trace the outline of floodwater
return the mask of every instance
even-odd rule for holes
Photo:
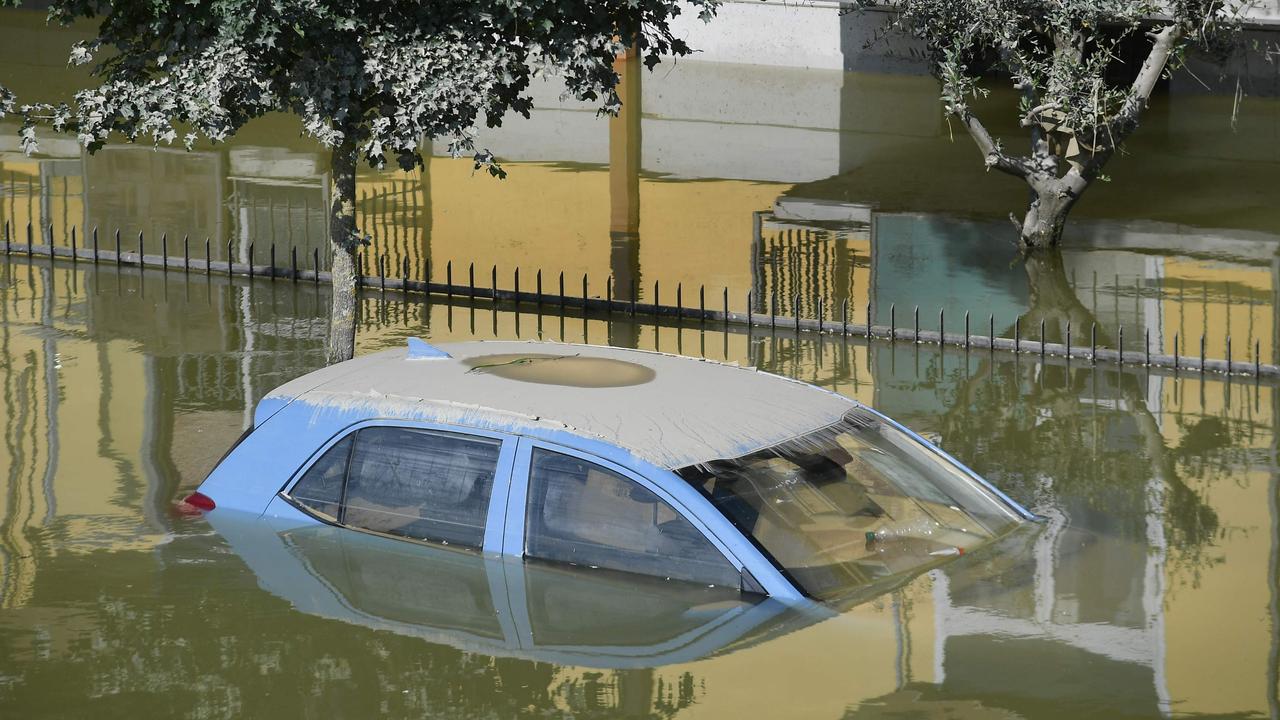
[[[405,573],[396,551],[317,536],[251,538],[306,562],[284,584],[271,564],[174,508],[240,433],[264,392],[321,364],[328,298],[323,288],[13,259],[0,266],[0,474],[0,716],[144,716],[726,717],[877,718],[1280,717],[1280,517],[1275,386],[898,344],[865,344],[784,332],[649,324],[364,293],[358,352],[396,346],[407,339],[536,338],[640,347],[753,365],[819,384],[879,408],[929,435],[1047,519],[998,553],[965,557],[824,619],[796,618],[598,580],[529,575],[499,594],[486,563],[414,556],[433,572]],[[1124,334],[1131,348],[1275,361],[1280,355],[1280,204],[1275,203],[1280,100],[1207,94],[1182,77],[1157,96],[1139,133],[1077,209],[1059,264],[1036,267],[1015,260],[1007,216],[1026,200],[1017,182],[981,171],[978,153],[939,116],[936,84],[921,75],[740,65],[692,60],[645,75],[621,66],[632,113],[614,121],[538,87],[534,116],[480,136],[510,173],[499,182],[438,151],[415,173],[361,171],[358,209],[370,272],[511,287],[518,268],[527,291],[541,270],[545,290],[657,299],[742,307],[831,318],[847,305],[850,319],[938,327],[955,332],[969,310],[975,330],[1038,337],[1030,317],[1095,322],[1103,345]],[[45,134],[40,155],[21,154],[14,124],[0,121],[0,228],[65,245],[115,247],[184,254],[267,263],[326,266],[327,156],[286,116],[255,120],[230,143],[187,151],[113,143],[90,157],[68,137]],[[0,82],[20,93],[66,97],[86,78],[65,66],[65,49],[84,29],[45,29],[39,11],[0,11]],[[503,603],[536,629],[530,647],[504,645],[495,626]],[[1010,97],[995,94],[993,131],[1017,144]],[[280,587],[324,588],[341,602],[327,605]]]
[[[723,332],[714,326],[630,324],[625,317],[538,315],[537,308],[441,303],[364,293],[358,352],[399,345],[415,334],[435,341],[514,337],[621,344],[753,365],[816,383],[866,402],[917,427],[1047,519],[996,552],[970,554],[823,619],[743,614],[732,599],[676,597],[672,592],[581,577],[528,576],[516,613],[533,624],[533,646],[504,645],[484,560],[435,559],[325,536],[247,537],[172,510],[246,425],[253,403],[272,387],[321,364],[326,300],[323,288],[261,279],[249,282],[15,257],[0,267],[0,389],[5,403],[0,504],[0,708],[13,717],[294,716],[573,717],[1040,718],[1276,715],[1280,530],[1274,385],[1066,364],[900,343],[867,345],[785,331]],[[267,561],[267,548],[287,548],[292,565]]]

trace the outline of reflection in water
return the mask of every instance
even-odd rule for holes
[[[76,716],[118,701],[150,715],[409,714],[512,716],[547,713],[579,717],[878,716],[924,713],[965,717],[1155,717],[1166,713],[1274,715],[1277,641],[1275,621],[1277,545],[1274,387],[1187,377],[906,345],[874,347],[785,332],[721,333],[712,327],[632,326],[638,346],[751,364],[818,383],[875,405],[929,434],[1047,518],[1040,531],[874,593],[826,620],[753,615],[762,605],[675,596],[532,565],[506,565],[474,556],[431,570],[395,559],[424,550],[398,544],[385,554],[373,538],[264,530],[267,542],[228,545],[202,518],[173,517],[170,502],[199,479],[246,423],[246,411],[269,388],[320,364],[323,289],[283,282],[243,282],[11,258],[0,270],[0,391],[5,399],[0,527],[0,703],[25,715]],[[520,336],[603,342],[621,318],[541,317],[488,307],[395,301],[370,292],[363,299],[362,353],[423,333],[435,340]]]

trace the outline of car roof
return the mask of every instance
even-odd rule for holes
[[[299,401],[322,408],[363,411],[366,417],[434,419],[440,422],[519,432],[551,427],[619,446],[659,466],[672,469],[723,458],[737,457],[831,424],[857,405],[854,401],[820,388],[750,368],[654,352],[608,347],[532,341],[474,341],[433,347],[412,338],[409,346],[372,354],[322,369],[280,386],[263,401]]]

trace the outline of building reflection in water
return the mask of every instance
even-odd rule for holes
[[[729,642],[701,659],[668,654],[663,668],[599,668],[572,658],[582,638],[540,658],[476,646],[457,657],[448,638],[427,637],[438,673],[476,664],[538,675],[539,704],[564,708],[618,708],[639,695],[684,716],[776,707],[779,664],[796,657],[825,659],[786,676],[788,704],[806,697],[797,712],[829,717],[887,707],[1001,708],[1029,716],[1087,714],[1105,706],[1135,717],[1179,713],[1271,712],[1275,702],[1275,568],[1277,547],[1274,388],[1253,384],[1040,362],[916,346],[867,346],[788,333],[722,334],[694,324],[681,328],[640,325],[628,330],[642,346],[745,363],[811,380],[881,407],[929,434],[1048,518],[1028,546],[959,561],[821,623],[793,625],[756,643]],[[143,619],[203,596],[202,617],[153,630],[171,641],[205,646],[208,613],[234,615],[239,623],[214,622],[211,631],[272,653],[291,647],[290,672],[318,672],[320,658],[292,635],[315,635],[333,613],[284,611],[214,550],[219,541],[169,514],[170,501],[198,479],[245,424],[245,410],[273,385],[319,365],[325,303],[320,291],[291,283],[243,282],[58,264],[12,259],[0,275],[4,360],[6,493],[3,507],[0,635],[9,648],[4,673],[22,677],[72,656],[23,641],[32,628],[69,644],[85,633],[136,633],[132,624],[83,604],[88,587]],[[372,640],[393,629],[392,657],[424,639],[410,597],[369,592],[367,575],[380,566],[344,552],[308,560],[314,573],[341,559],[342,613],[352,639],[325,663],[363,663]],[[514,313],[477,306],[398,301],[371,294],[364,297],[362,352],[399,344],[429,324],[432,340],[516,336]],[[558,340],[603,342],[612,332],[606,319],[543,318],[544,334]],[[173,659],[140,672],[190,683]],[[152,604],[116,582],[167,587]],[[119,582],[82,571],[87,562],[118,568]],[[230,679],[251,693],[250,665]],[[100,653],[130,652],[133,646],[110,639]],[[522,335],[531,337],[537,319],[525,312]],[[195,570],[227,578],[210,587]],[[247,621],[263,638],[241,635]],[[132,556],[155,559],[135,567]]]

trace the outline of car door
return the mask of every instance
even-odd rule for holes
[[[268,508],[267,515],[288,516],[285,504],[321,522],[391,537],[495,553],[501,552],[503,519],[510,485],[510,474],[517,438],[499,433],[436,424],[395,421],[369,421],[355,425],[329,441],[295,476]]]
[[[525,560],[506,564],[508,589],[517,633],[523,648],[554,661],[620,667],[693,659],[709,654],[780,613],[786,606],[759,593],[742,591],[741,565],[694,517],[656,483],[601,457],[549,443],[522,438],[515,457],[503,552]]]

